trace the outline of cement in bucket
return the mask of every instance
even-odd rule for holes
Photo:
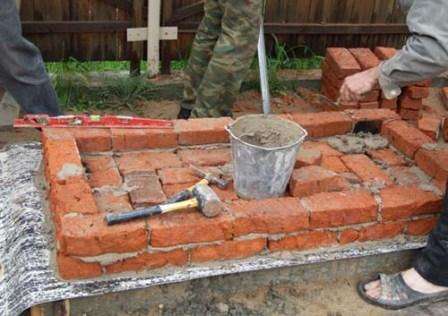
[[[234,178],[235,189],[238,196],[244,199],[264,199],[278,197],[284,194],[296,162],[296,157],[300,146],[308,134],[299,124],[273,116],[261,115],[248,115],[238,119],[226,129],[230,132],[233,158]]]

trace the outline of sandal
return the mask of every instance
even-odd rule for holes
[[[401,274],[390,275],[381,274],[374,280],[358,283],[357,289],[360,296],[364,301],[370,304],[382,307],[382,308],[390,310],[396,310],[422,303],[429,302],[433,303],[448,298],[448,290],[433,294],[426,294],[415,291],[406,284]],[[365,289],[365,285],[376,280],[379,280],[381,284],[381,294],[378,300],[367,295]]]

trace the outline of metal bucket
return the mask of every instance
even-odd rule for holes
[[[238,119],[226,128],[231,137],[231,142],[233,158],[234,180],[235,189],[238,196],[244,199],[257,199],[255,200],[277,197],[284,195],[296,161],[296,157],[300,146],[308,134],[301,126],[291,121],[284,120],[274,116],[264,115],[248,115]],[[268,129],[274,129],[275,126],[276,133],[287,133],[291,139],[285,144],[275,147],[268,145],[259,146],[242,139],[247,135],[241,134],[241,129],[251,124],[253,130],[254,122],[257,129],[261,131]]]

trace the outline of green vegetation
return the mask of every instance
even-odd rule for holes
[[[63,62],[54,62],[46,63],[47,70],[51,75],[62,107],[67,111],[81,112],[110,109],[115,110],[125,108],[138,114],[136,104],[140,101],[157,98],[164,93],[159,91],[160,87],[147,81],[144,75],[146,64],[142,60],[141,67],[143,75],[140,77],[114,76],[114,72],[129,71],[130,63],[126,61],[80,62],[73,58]],[[273,94],[294,88],[294,83],[279,79],[279,71],[283,69],[303,70],[319,68],[324,57],[316,55],[307,47],[296,47],[288,50],[285,45],[281,44],[274,38],[276,42],[273,55],[268,58],[268,71],[270,87]],[[177,71],[183,70],[187,64],[186,59],[172,61],[171,66],[172,70]],[[244,88],[251,89],[259,89],[259,81],[254,78],[245,83]],[[181,86],[171,87],[171,93],[174,98],[179,98]],[[258,59],[254,58],[252,66],[252,72],[258,74]],[[100,75],[105,72],[113,72],[106,77]],[[295,52],[304,57],[296,57]],[[90,75],[97,72],[96,78]]]
[[[155,87],[144,78],[138,77],[130,77],[102,78],[100,84],[94,84],[82,73],[69,73],[65,73],[53,76],[53,82],[58,95],[60,104],[66,111],[83,112],[97,110],[115,109],[126,108],[131,111],[138,112],[135,107],[137,102],[147,100],[153,98],[155,91]]]
[[[129,71],[130,67],[130,61],[94,61],[82,62],[70,57],[68,61],[60,62],[47,62],[46,67],[48,72],[53,74],[57,74],[65,72],[79,72],[83,73],[88,72],[94,72],[117,71]],[[144,69],[145,65],[143,61],[140,68]]]

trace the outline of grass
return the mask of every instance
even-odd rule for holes
[[[145,80],[144,75],[140,77],[130,77],[104,78],[101,85],[93,85],[87,74],[94,72],[100,73],[109,72],[129,71],[130,63],[126,61],[81,62],[72,58],[67,61],[46,63],[47,71],[52,74],[52,78],[62,107],[67,111],[84,112],[95,110],[117,109],[126,108],[137,113],[136,102],[154,98],[157,93],[157,87]],[[286,90],[293,89],[293,84],[289,84],[279,78],[278,74],[281,69],[303,70],[319,68],[324,57],[315,54],[306,47],[296,47],[288,50],[285,45],[281,44],[274,38],[276,42],[273,55],[268,58],[268,73],[271,92],[275,94]],[[188,63],[186,59],[172,61],[171,66],[172,70],[179,71],[184,69]],[[244,83],[247,89],[259,89],[259,80]],[[258,59],[254,58],[251,68],[254,70],[258,69]],[[145,74],[146,63],[142,61],[141,70]],[[301,56],[306,57],[296,57],[296,53]]]

